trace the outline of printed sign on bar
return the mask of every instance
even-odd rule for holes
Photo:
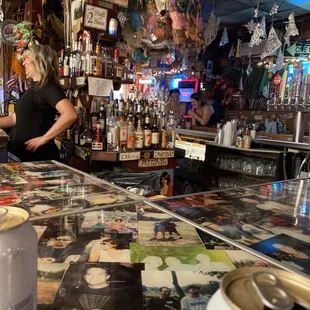
[[[142,168],[153,167],[157,167],[164,166],[168,165],[168,160],[167,158],[161,159],[163,158],[156,158],[158,159],[153,158],[151,159],[147,159],[139,160],[138,165],[138,167]]]
[[[160,151],[154,151],[154,158],[172,158],[174,157],[174,153],[173,149],[171,152],[171,150],[167,151],[166,150],[162,150]]]
[[[102,31],[106,31],[107,29],[107,25],[108,9],[97,6],[91,5],[86,3],[85,5],[84,18],[84,27],[86,28],[90,28],[97,29]]]
[[[88,87],[89,91],[89,95],[93,96],[97,96],[108,97],[112,88],[113,91],[113,84],[112,80],[100,78],[90,77],[88,77],[88,82],[89,86]]]
[[[119,156],[119,161],[124,161],[139,160],[140,158],[140,152],[134,152],[130,153],[120,153]]]

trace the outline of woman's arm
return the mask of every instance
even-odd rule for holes
[[[193,112],[192,113],[192,117],[197,121],[203,126],[207,125],[214,111],[213,110],[210,105],[205,105],[203,108],[203,114],[201,118],[197,113]]]
[[[76,121],[77,117],[77,113],[74,107],[71,102],[67,99],[63,99],[56,104],[56,108],[60,114],[60,116],[53,126],[46,132],[43,136],[35,138],[25,142],[26,148],[28,150],[34,152],[41,146],[47,143],[56,137],[63,132],[68,128]]]
[[[13,114],[12,115],[0,118],[0,128],[7,128],[14,127],[16,124],[16,117],[15,113]]]

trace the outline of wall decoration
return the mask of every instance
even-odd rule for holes
[[[270,30],[266,44],[264,48],[264,50],[261,56],[261,59],[263,59],[267,56],[270,55],[275,52],[278,48],[282,46],[282,44],[277,35],[273,26],[272,26]]]
[[[107,31],[107,23],[108,9],[103,8],[98,6],[91,5],[86,3],[84,9],[84,19],[83,23],[85,28],[89,28],[96,29],[103,31]]]
[[[206,25],[205,31],[204,33],[205,45],[208,46],[214,41],[217,35],[219,28],[220,19],[215,16],[213,12],[212,12]]]
[[[251,35],[254,31],[256,26],[256,24],[253,19],[251,21],[244,25],[248,30],[248,31]]]
[[[16,25],[18,24],[17,21],[11,20],[5,20],[1,23],[0,27],[0,31],[1,41],[2,42],[9,45],[13,45],[15,42],[15,37],[14,30]],[[1,18],[1,14],[0,12],[0,16]]]
[[[279,6],[275,3],[274,4],[269,14],[271,16],[272,16],[278,13]]]
[[[294,13],[291,13],[288,18],[289,22],[289,23],[286,27],[286,33],[284,37],[285,41],[285,42],[289,47],[290,45],[290,37],[299,35],[299,32],[296,25],[295,20]]]
[[[225,26],[224,28],[221,39],[219,46],[222,47],[220,46],[224,46],[229,43],[229,41],[227,29]]]

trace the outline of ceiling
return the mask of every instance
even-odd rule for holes
[[[254,14],[254,10],[257,6],[258,0],[200,0],[202,8],[202,14],[204,22],[207,21],[214,4],[214,12],[217,17],[220,17],[222,26],[224,24],[228,25],[231,24],[244,24],[248,22],[252,19]],[[294,10],[295,16],[303,15],[310,13],[310,0],[276,0],[277,5],[279,5],[278,14],[274,15],[274,20],[281,20],[286,19]],[[272,20],[269,13],[274,4],[275,0],[260,0],[260,16],[266,16],[267,22]]]

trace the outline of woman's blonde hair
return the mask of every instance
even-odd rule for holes
[[[47,82],[51,82],[59,85],[59,65],[58,56],[56,52],[50,46],[46,45],[38,45],[34,44],[29,47],[29,50],[33,58],[37,71],[41,74],[41,78],[37,85],[38,89],[39,88],[43,87]]]

